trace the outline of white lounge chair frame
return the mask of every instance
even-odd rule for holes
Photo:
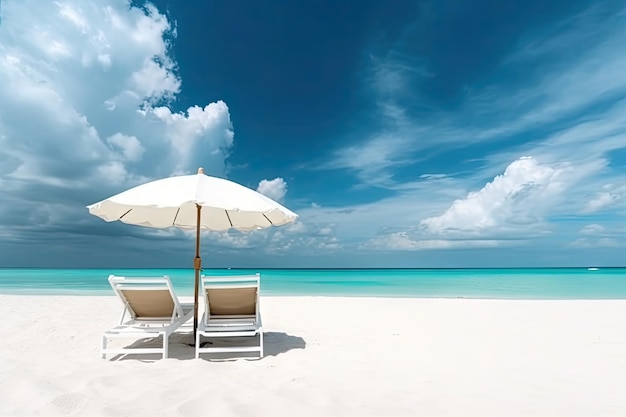
[[[102,358],[106,359],[106,354],[133,354],[162,353],[163,358],[168,358],[168,340],[170,335],[193,316],[193,304],[181,304],[174,291],[169,276],[157,277],[126,277],[110,275],[108,279],[114,291],[125,306],[118,325],[104,332],[102,339],[101,352]],[[126,338],[157,337],[163,335],[163,346],[158,348],[107,348],[108,339],[119,338]]]
[[[199,323],[196,335],[196,359],[202,353],[247,352],[258,352],[258,357],[263,358],[263,332],[260,308],[260,274],[241,276],[202,276],[201,283],[201,290],[204,302],[204,313]],[[201,337],[215,338],[230,337],[252,337],[256,338],[259,334],[259,344],[252,346],[201,347]],[[254,306],[250,305],[250,299],[254,299]]]

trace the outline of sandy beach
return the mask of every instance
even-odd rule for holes
[[[262,297],[266,357],[261,360],[213,361],[193,358],[192,337],[186,330],[170,338],[170,359],[160,360],[140,355],[102,360],[98,352],[101,333],[117,322],[122,308],[115,297],[1,295],[2,317],[0,351],[0,416],[21,416],[354,416],[413,415],[436,416],[626,416],[626,301],[553,301],[291,297]]]

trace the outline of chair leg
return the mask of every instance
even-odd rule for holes
[[[200,334],[198,333],[196,333],[195,348],[195,358],[198,359],[199,357],[200,338]]]
[[[264,333],[261,329],[260,334],[260,350],[259,355],[260,353],[260,358],[263,358],[264,352]]]
[[[106,359],[106,351],[107,339],[106,335],[104,335],[102,336],[101,347],[101,355],[102,359]]]
[[[167,332],[164,332],[163,335],[163,359],[169,358],[168,357],[168,346],[169,348],[168,336]]]

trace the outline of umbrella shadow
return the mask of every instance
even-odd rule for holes
[[[290,335],[283,332],[264,332],[264,357],[280,355],[296,349],[306,349],[306,342],[302,337]],[[169,350],[168,359],[189,360],[195,359],[195,346],[193,332],[187,333],[174,333],[169,338]],[[216,338],[206,339],[200,344],[204,346],[211,345],[223,347],[232,345],[243,346],[250,344],[258,343],[258,336],[254,340],[250,338]],[[112,361],[133,360],[144,362],[153,362],[162,359],[161,353],[149,354],[130,354],[117,354],[109,360]],[[130,350],[134,349],[157,348],[162,347],[163,339],[160,335],[154,338],[146,338],[138,340],[124,347]],[[211,356],[204,354],[199,358],[210,361],[220,361],[242,359],[262,360],[263,358],[250,357],[234,354],[216,354]]]

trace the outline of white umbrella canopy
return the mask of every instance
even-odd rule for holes
[[[196,229],[196,255],[194,260],[195,278],[194,305],[194,333],[197,325],[198,292],[199,272],[201,268],[200,247],[200,230],[225,231],[232,229],[248,231],[283,225],[294,222],[298,215],[269,198],[253,190],[231,181],[205,175],[201,167],[197,174],[165,178],[140,185],[96,203],[87,206],[90,214],[97,216],[108,222],[119,221],[130,224],[154,228],[177,227],[183,229]]]
[[[231,229],[247,231],[292,223],[298,216],[293,212],[267,197],[246,187],[228,180],[205,175],[201,172],[196,175],[177,176],[154,181],[135,187],[97,203],[88,206],[89,212],[109,222],[118,220],[125,223],[155,228],[165,228],[174,226],[184,229],[197,229],[197,205],[201,207],[201,228],[213,231],[225,231]]]

